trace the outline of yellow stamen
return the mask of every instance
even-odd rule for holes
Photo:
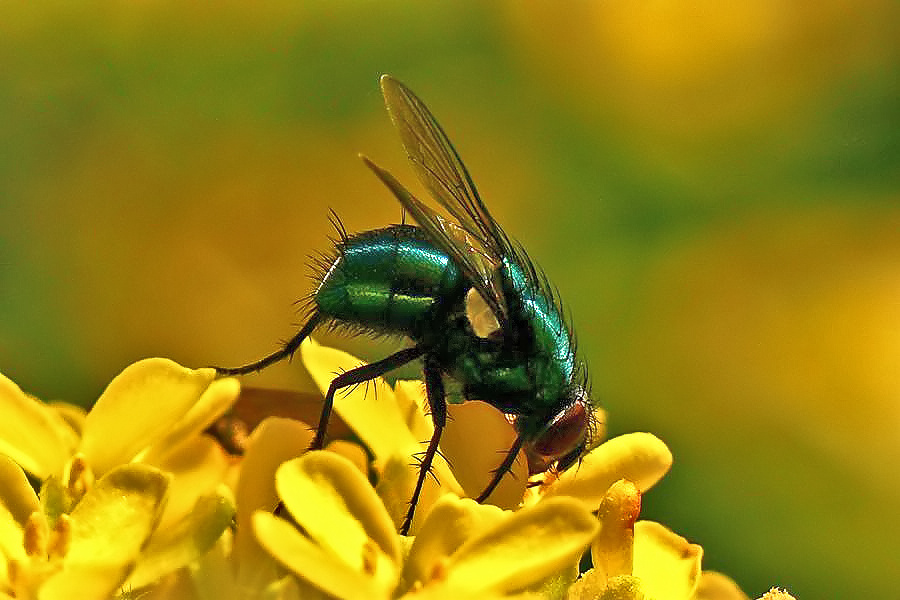
[[[48,537],[48,529],[45,517],[40,511],[34,511],[29,516],[25,524],[24,531],[24,548],[27,555],[31,557],[46,557]]]

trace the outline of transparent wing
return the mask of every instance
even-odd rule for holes
[[[442,247],[456,259],[502,323],[506,321],[507,312],[503,295],[495,276],[496,268],[506,256],[516,255],[510,241],[484,205],[464,165],[446,134],[423,102],[401,83],[387,75],[381,77],[381,86],[387,108],[409,158],[419,178],[435,199],[462,231],[453,232],[454,226],[407,192],[408,201],[399,198],[420,225],[428,231]],[[397,196],[397,191],[383,178]]]
[[[493,275],[499,264],[473,241],[468,231],[461,226],[449,221],[415,197],[387,171],[378,166],[365,156],[360,156],[366,164],[391,191],[402,205],[435,244],[447,253],[473,285],[494,313],[500,323],[505,323],[506,309],[502,291]]]

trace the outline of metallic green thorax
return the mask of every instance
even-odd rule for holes
[[[517,428],[527,439],[536,436],[547,423],[568,402],[576,371],[572,340],[562,317],[546,291],[534,284],[516,263],[505,259],[499,274],[509,310],[509,326],[497,337],[481,338],[474,333],[465,312],[465,294],[472,286],[448,256],[431,242],[420,228],[408,225],[397,225],[348,237],[337,246],[337,255],[313,297],[318,313],[336,323],[375,333],[394,333],[408,336],[438,359],[445,371],[461,384],[465,398],[486,401],[505,412],[518,415]]]

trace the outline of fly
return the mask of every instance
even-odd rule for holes
[[[304,339],[320,326],[343,327],[357,333],[403,335],[413,344],[381,360],[338,374],[329,386],[311,449],[322,449],[336,391],[383,375],[410,362],[421,359],[434,432],[419,467],[418,479],[400,533],[408,532],[425,477],[430,470],[448,417],[443,377],[449,377],[461,385],[463,398],[485,400],[509,416],[518,436],[478,501],[485,501],[511,467],[519,451],[524,448],[532,475],[553,468],[560,471],[575,463],[591,441],[592,410],[584,364],[577,359],[573,331],[563,316],[559,298],[541,271],[537,270],[520,245],[510,240],[485,206],[452,143],[424,103],[399,81],[385,74],[380,83],[386,106],[414,170],[442,211],[430,207],[415,197],[389,173],[363,156],[363,161],[389,189],[418,225],[400,224],[348,236],[342,229],[333,251],[320,261],[319,286],[308,298],[304,325],[281,349],[260,360],[237,368],[216,368],[219,375],[240,375],[253,372],[293,355]]]

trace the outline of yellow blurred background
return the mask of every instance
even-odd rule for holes
[[[660,520],[706,549],[705,567],[730,573],[752,597],[777,583],[801,598],[898,597],[900,525],[900,6],[892,0],[826,0],[813,4],[760,0],[500,3],[226,2],[214,8],[173,2],[3,3],[0,18],[0,370],[39,397],[90,403],[119,369],[143,356],[164,355],[191,366],[243,363],[273,350],[299,319],[292,302],[310,291],[306,255],[328,248],[328,207],[354,232],[399,221],[400,208],[355,156],[363,151],[419,191],[380,100],[376,77],[386,71],[403,80],[427,102],[452,137],[494,214],[550,275],[572,311],[595,394],[609,412],[610,433],[650,430],[670,444],[677,462],[667,479],[645,497],[644,517]],[[295,363],[245,379],[249,384],[311,389],[311,382]],[[390,343],[319,336],[370,360],[385,355]]]

